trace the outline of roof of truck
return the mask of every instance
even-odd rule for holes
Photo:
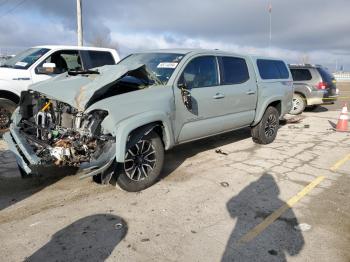
[[[256,60],[257,59],[281,60],[284,60],[278,58],[263,56],[253,55],[245,53],[238,53],[216,49],[211,49],[191,48],[173,48],[169,49],[165,49],[145,50],[133,53],[172,53],[181,54],[185,55],[190,53],[194,54],[209,53],[220,55],[233,55],[249,57]]]

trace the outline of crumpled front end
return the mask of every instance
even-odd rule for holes
[[[115,160],[115,138],[100,126],[102,122],[109,113],[103,110],[95,110],[87,113],[81,112],[67,104],[56,100],[49,99],[40,93],[34,91],[22,92],[22,95],[19,110],[15,113],[11,127],[10,132],[5,134],[4,138],[8,143],[11,150],[15,153],[19,166],[28,174],[43,174],[50,173],[54,171],[61,172],[65,174],[80,173],[87,176],[103,173],[113,165]]]

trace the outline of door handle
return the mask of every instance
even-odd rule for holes
[[[249,90],[249,91],[245,93],[248,95],[252,95],[256,93],[255,91]]]
[[[215,93],[217,94],[212,97],[215,99],[220,99],[225,98],[225,95],[221,93]]]

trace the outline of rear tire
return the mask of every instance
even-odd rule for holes
[[[161,139],[156,132],[152,131],[140,139],[140,141],[126,150],[124,163],[118,163],[116,169],[117,178],[116,179],[117,183],[124,191],[135,192],[143,190],[153,185],[159,177],[164,163],[164,147]]]
[[[3,134],[8,131],[11,122],[11,118],[12,114],[16,108],[17,106],[17,104],[12,101],[8,99],[2,98],[0,98],[0,136],[1,138]]]
[[[262,144],[267,144],[271,143],[275,140],[279,126],[279,114],[278,110],[274,107],[270,106],[266,110],[261,120],[258,125],[252,127],[251,132],[252,138],[255,143]]]
[[[297,115],[302,113],[305,109],[306,105],[306,100],[302,95],[295,93],[293,94],[292,107],[292,108],[290,112],[289,113],[293,115]]]

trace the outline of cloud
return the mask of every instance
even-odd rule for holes
[[[116,1],[106,0],[100,2],[83,0],[84,26],[84,37],[87,44],[94,43],[96,39],[103,39],[107,46],[118,46],[123,54],[142,49],[156,48],[189,47],[216,48],[238,52],[259,53],[265,55],[280,56],[292,62],[298,62],[301,58],[308,56],[314,63],[324,63],[332,67],[337,59],[339,64],[344,63],[350,68],[350,36],[349,31],[350,17],[347,12],[350,8],[350,1],[346,0],[325,1],[313,0],[272,0],[272,45],[270,49],[268,36],[269,26],[268,0],[218,0],[214,1],[204,0],[179,0],[175,1],[165,0],[120,0]],[[37,0],[28,2],[6,17],[0,19],[0,34],[7,37],[0,37],[0,46],[28,46],[44,43],[65,43],[76,44],[74,33],[76,28],[75,8],[75,1],[69,0],[53,1]]]
[[[125,55],[131,52],[146,50],[158,49],[181,48],[191,48],[216,49],[238,53],[250,54],[255,55],[268,56],[285,59],[290,63],[301,63],[305,62],[316,63],[321,63],[333,70],[336,59],[340,64],[341,61],[336,54],[332,54],[326,51],[316,51],[305,52],[274,47],[270,48],[261,48],[253,46],[242,46],[235,44],[227,43],[220,41],[197,38],[192,38],[184,36],[166,34],[162,35],[160,34],[134,34],[112,33],[111,37],[113,41],[118,43],[122,55]],[[350,53],[345,55],[350,57]]]

